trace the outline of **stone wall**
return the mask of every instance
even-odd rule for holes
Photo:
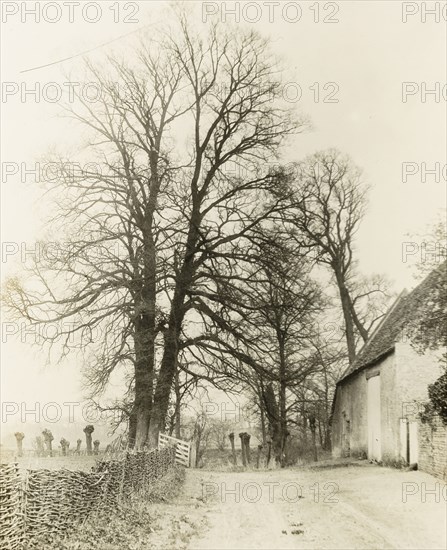
[[[343,457],[348,456],[347,449],[351,457],[366,457],[368,452],[367,384],[369,377],[376,375],[381,376],[381,409],[380,413],[382,430],[382,453],[388,458],[395,459],[398,454],[396,440],[398,436],[399,424],[396,418],[400,415],[401,405],[395,397],[395,357],[393,353],[374,366],[365,369],[343,381],[337,388],[332,421],[332,448],[334,457]],[[348,438],[350,445],[345,445]],[[349,428],[349,436],[346,435]]]
[[[349,456],[358,457],[366,456],[367,450],[367,422],[366,409],[364,405],[366,402],[366,382],[363,372],[361,375],[352,377],[337,387],[335,399],[335,403],[332,420],[332,452],[334,457],[345,457]]]
[[[428,397],[427,386],[438,378],[442,371],[438,354],[427,351],[423,354],[418,354],[408,342],[396,342],[395,351],[383,359],[380,363],[364,369],[343,381],[337,388],[332,419],[332,445],[334,457],[353,456],[366,456],[368,449],[367,386],[368,377],[380,374],[381,404],[380,410],[381,424],[381,440],[382,460],[385,465],[398,465],[405,461],[406,451],[406,422],[414,423],[415,429],[419,413]],[[416,430],[410,432],[415,435],[411,442],[411,448],[417,443]]]
[[[423,423],[419,420],[418,432],[419,450],[419,455],[418,468],[423,471],[444,480],[447,480],[447,426],[443,424],[442,420],[436,416],[429,422]]]

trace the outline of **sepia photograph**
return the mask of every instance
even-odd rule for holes
[[[137,0],[1,0],[0,75],[1,88],[0,435],[0,550],[443,550],[447,548],[447,1],[353,0]]]

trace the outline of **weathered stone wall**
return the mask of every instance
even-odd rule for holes
[[[364,369],[338,386],[332,422],[332,445],[334,457],[346,456],[346,446],[344,441],[346,430],[346,421],[349,419],[351,456],[367,455],[368,447],[367,387],[367,379],[380,372],[381,404],[380,410],[381,418],[381,438],[382,462],[393,465],[402,462],[402,449],[407,443],[401,438],[405,436],[405,431],[402,432],[402,420],[417,421],[419,411],[428,397],[427,388],[443,371],[438,359],[439,355],[428,351],[420,356],[408,342],[396,342],[395,352],[388,356],[375,366]]]
[[[361,374],[345,381],[343,384],[338,386],[332,421],[332,452],[334,457],[342,457],[347,456],[346,447],[344,441],[344,435],[347,424],[349,422],[350,437],[349,438],[350,456],[358,457],[365,456],[367,452],[367,413],[366,408],[367,388],[364,373]]]
[[[381,388],[381,448],[382,462],[387,463],[393,463],[398,459],[399,453],[398,442],[400,426],[399,419],[401,410],[396,396],[397,372],[396,366],[397,358],[395,352],[384,359],[376,368],[380,370]]]
[[[418,432],[419,448],[419,457],[418,468],[432,475],[447,481],[447,426],[443,424],[442,420],[436,416],[429,422],[423,423],[419,420]]]
[[[392,353],[379,364],[365,369],[348,379],[338,386],[332,423],[332,448],[334,457],[341,457],[346,456],[346,446],[344,440],[346,429],[346,422],[349,421],[350,435],[349,440],[350,456],[357,457],[367,457],[368,447],[367,389],[367,381],[369,377],[380,373],[381,395],[381,422],[382,452],[387,456],[395,457],[394,446],[394,439],[399,428],[399,424],[395,420],[396,415],[399,415],[400,410],[394,397],[395,377],[395,357]]]

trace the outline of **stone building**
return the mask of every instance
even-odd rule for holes
[[[427,351],[420,355],[406,340],[405,331],[408,324],[420,318],[421,312],[429,297],[431,288],[439,281],[440,271],[439,267],[411,292],[402,292],[381,322],[337,383],[332,412],[332,447],[334,457],[363,457],[387,464],[418,463],[418,438],[419,412],[423,402],[427,401],[427,386],[438,378],[442,372],[439,353]]]

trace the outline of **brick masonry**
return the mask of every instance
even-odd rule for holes
[[[419,450],[419,455],[418,468],[445,481],[447,480],[447,426],[443,424],[442,420],[438,417],[433,417],[432,421],[425,423],[419,422],[418,430]]]

